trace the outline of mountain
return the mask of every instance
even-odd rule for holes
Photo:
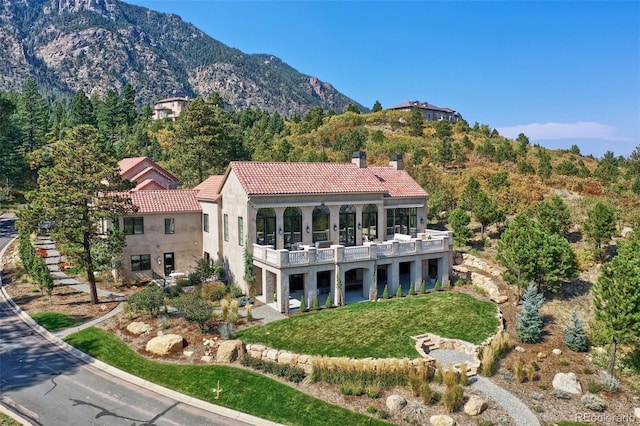
[[[254,107],[287,115],[304,114],[312,107],[319,106],[326,110],[344,111],[349,103],[357,103],[340,93],[330,84],[299,72],[275,56],[264,54],[248,54],[217,41],[175,15],[161,13],[115,0],[0,0],[0,44],[4,46],[0,53],[0,90],[18,90],[27,76],[34,76],[45,91],[72,94],[80,89],[103,96],[109,89],[119,92],[127,81],[133,85],[141,102],[153,102],[162,97],[207,95],[215,90],[234,108]]]

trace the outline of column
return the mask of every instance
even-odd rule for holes
[[[396,292],[400,284],[399,277],[399,263],[397,260],[393,260],[391,264],[389,265],[388,270],[388,290],[390,295],[394,295]]]

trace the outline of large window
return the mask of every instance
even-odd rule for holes
[[[164,219],[165,223],[165,234],[174,234],[175,232],[175,218],[166,218]]]
[[[378,213],[377,208],[374,204],[369,204],[364,207],[362,215],[362,229],[363,239],[370,241],[376,240],[378,237],[377,229]]]
[[[339,216],[340,230],[339,240],[341,245],[351,246],[355,245],[355,221],[356,211],[354,205],[341,205]]]
[[[223,231],[224,241],[229,241],[229,230],[228,215],[226,214],[224,214],[223,219]]]
[[[259,245],[270,245],[274,247],[276,246],[275,236],[276,222],[276,218],[275,211],[270,208],[260,208],[256,216],[256,243]]]
[[[329,240],[329,230],[330,212],[327,206],[318,206],[314,208],[312,215],[313,242],[324,241]]]
[[[238,243],[241,247],[244,243],[244,228],[243,217],[238,217]]]
[[[203,231],[208,233],[210,228],[209,227],[209,214],[205,214],[207,213],[203,214]]]
[[[129,217],[124,219],[124,231],[126,235],[144,234],[144,228],[143,217]]]
[[[151,261],[150,254],[144,254],[140,255],[131,255],[131,271],[136,271],[151,270]]]
[[[302,243],[302,215],[301,210],[297,207],[288,207],[284,213],[284,249],[290,249],[298,243]]]
[[[405,208],[387,209],[387,237],[391,239],[395,233],[400,234],[409,235],[413,237],[417,236],[417,208]]]

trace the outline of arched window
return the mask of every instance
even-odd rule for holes
[[[339,223],[340,231],[339,238],[340,244],[347,246],[351,246],[355,245],[355,231],[356,221],[355,223],[356,210],[353,205],[343,205],[340,209]]]
[[[363,208],[362,219],[362,228],[363,240],[365,236],[367,241],[372,241],[378,238],[377,226],[378,218],[378,211],[376,206],[372,204],[368,204]]]
[[[302,214],[300,208],[296,207],[287,207],[284,213],[284,249],[290,249],[298,243],[302,243]]]
[[[276,218],[275,211],[271,208],[260,208],[256,216],[256,243],[260,245],[269,245],[276,246],[275,232],[276,224]]]
[[[329,230],[330,212],[327,206],[316,206],[313,211],[312,218],[313,242],[324,241],[329,241]]]

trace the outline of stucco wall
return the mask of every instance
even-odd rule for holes
[[[247,208],[248,204],[248,198],[234,171],[231,170],[221,191],[222,199],[221,205],[220,228],[219,236],[220,235],[223,257],[223,261],[225,265],[228,279],[237,284],[246,292],[248,292],[248,287],[243,278],[244,272],[244,250],[247,239],[248,232],[255,232],[255,222],[252,221],[248,214]],[[243,226],[242,245],[239,244],[238,237],[238,218],[243,217]],[[224,215],[226,214],[228,218],[228,242],[224,238]]]

